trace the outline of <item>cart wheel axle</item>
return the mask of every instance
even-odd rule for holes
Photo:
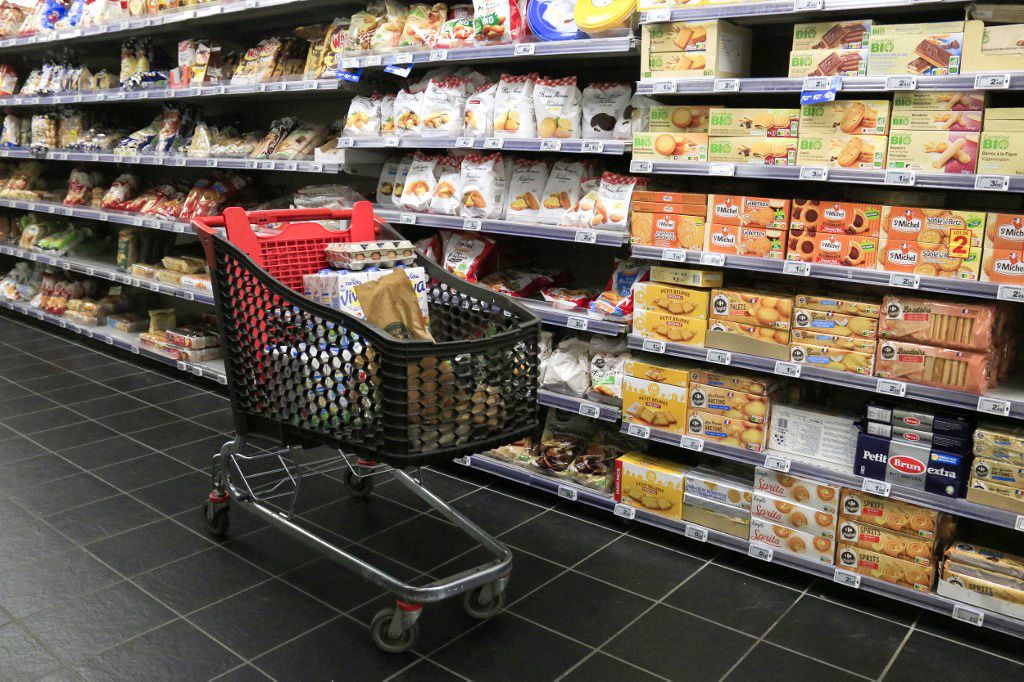
[[[371,495],[374,485],[372,476],[360,476],[350,469],[345,471],[343,478],[344,483],[354,497],[361,498],[365,498]]]
[[[506,601],[506,596],[503,585],[497,582],[481,586],[464,593],[463,598],[463,608],[468,615],[479,620],[486,620],[500,613],[504,608]]]
[[[371,636],[374,643],[377,647],[386,653],[403,653],[411,649],[418,639],[419,627],[415,619],[418,615],[418,610],[414,612],[404,611],[400,608],[385,608],[378,612],[374,617],[371,623]],[[400,619],[396,625],[396,618]]]
[[[205,526],[210,534],[216,538],[221,539],[226,535],[230,525],[230,507],[227,501],[216,503],[212,500],[212,493],[211,498],[204,501],[201,509]]]

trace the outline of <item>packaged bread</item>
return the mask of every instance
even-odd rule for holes
[[[895,341],[883,341],[879,343],[875,364],[875,375],[882,378],[898,380],[925,385],[980,394],[994,385],[995,377],[991,354],[968,351]]]
[[[903,587],[923,592],[931,592],[935,577],[935,567],[922,565],[875,551],[861,548],[856,545],[839,542],[836,551],[836,565],[840,568],[876,578]]]
[[[1000,320],[999,308],[991,304],[959,300],[955,301],[946,301],[913,297],[899,294],[891,294],[884,297],[878,329],[879,338],[935,345],[950,348],[983,351],[991,349],[997,337]]]
[[[842,519],[839,523],[837,533],[839,541],[852,544],[864,549],[929,567],[937,564],[935,540],[927,540],[916,536],[898,532],[852,519]]]

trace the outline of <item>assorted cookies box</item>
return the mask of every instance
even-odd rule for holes
[[[836,49],[793,50],[790,54],[788,77],[838,76],[867,76],[869,53],[868,48],[852,49]]]
[[[977,166],[977,174],[1018,175],[1024,175],[1024,132],[990,132],[986,130],[981,133],[981,150]]]
[[[647,310],[655,312],[664,312],[693,318],[704,319],[708,318],[710,292],[706,290],[689,288],[649,281],[635,284],[633,289],[634,301],[634,310]]]
[[[726,107],[711,107],[708,131],[710,137],[748,136],[757,137],[798,137],[800,128],[800,111],[796,109],[765,109]]]
[[[912,74],[919,75],[952,75],[960,73],[960,64],[964,39],[963,32],[963,22],[948,22],[880,25],[875,23],[871,28],[870,39],[870,54],[866,76],[878,76]]]
[[[642,310],[634,311],[632,331],[643,338],[679,343],[693,346],[704,347],[708,323],[706,319],[693,318],[660,311]]]
[[[835,167],[865,169],[883,169],[886,163],[888,139],[883,135],[852,135],[841,133],[823,133],[818,135],[810,134],[801,134],[798,147],[797,160],[798,165]]]
[[[831,346],[815,345],[801,341],[791,343],[789,347],[791,361],[800,364],[808,364],[835,371],[848,372],[870,376],[874,368],[874,353],[847,349],[840,346]]]
[[[980,394],[992,387],[994,380],[991,354],[957,350],[918,344],[892,341],[884,341],[879,344],[875,365],[875,375],[879,377]]]
[[[864,549],[928,567],[937,565],[936,544],[935,540],[926,540],[916,536],[897,532],[892,530],[851,519],[842,519],[838,524],[837,535],[840,542],[848,543]]]
[[[703,133],[674,133],[668,132],[658,133],[644,132],[634,134],[633,138],[632,155],[634,159],[650,159],[660,161],[693,162],[701,162],[708,161],[708,135]]]
[[[800,119],[800,133],[806,135],[817,135],[835,133],[841,133],[851,135],[887,135],[889,131],[890,105],[889,100],[841,100],[837,101],[806,105],[801,108]]]
[[[800,227],[791,227],[788,238],[787,259],[815,263],[872,269],[876,268],[878,244],[878,238],[862,236],[854,234],[818,234]]]
[[[836,539],[837,518],[835,514],[819,511],[801,504],[781,499],[759,492],[754,492],[751,508],[751,515],[774,524],[782,525],[792,529],[808,533],[814,536],[832,540]]]
[[[618,458],[615,463],[614,497],[616,502],[637,508],[666,518],[678,520],[682,519],[683,505],[684,477],[690,467],[678,463],[652,457],[639,453],[629,453]]]
[[[819,234],[845,234],[878,237],[883,211],[882,205],[874,204],[832,201],[821,201],[805,199],[794,199],[791,212],[790,229],[795,229],[810,235]]]
[[[943,563],[937,588],[939,594],[959,601],[1019,619],[1024,619],[1024,577],[1021,573],[1024,558],[966,543],[955,543],[947,549]]]
[[[789,166],[797,164],[797,139],[777,137],[760,139],[748,136],[716,137],[709,139],[707,161],[712,162],[721,162],[784,166]]]
[[[687,105],[683,106],[651,106],[649,116],[648,132],[708,133],[709,123],[709,107],[705,106]]]
[[[625,375],[622,381],[622,396],[623,400],[622,417],[625,422],[651,427],[671,432],[686,433],[686,410],[687,388]]]
[[[765,441],[767,430],[767,424],[752,422],[737,418],[730,418],[718,413],[692,409],[687,412],[686,433],[699,438],[718,442],[723,445],[759,452],[765,448]]]
[[[926,566],[869,549],[865,549],[853,544],[839,542],[836,549],[835,565],[839,568],[858,573],[903,587],[923,592],[931,592],[935,580],[936,566]]]
[[[840,491],[838,487],[809,479],[756,466],[753,487],[754,491],[766,494],[778,499],[788,500],[821,512],[836,515],[839,509]]]
[[[792,47],[793,50],[819,49],[857,49],[868,46],[872,20],[843,20],[823,22],[795,24]]]
[[[701,22],[669,22],[643,25],[641,40],[641,79],[659,78],[742,77],[749,75],[750,65],[751,30],[720,20]]]
[[[751,516],[749,540],[753,543],[771,548],[774,552],[780,552],[827,565],[833,565],[835,553],[835,544],[833,540],[825,538],[806,532]]]
[[[979,159],[979,149],[983,140],[978,133],[935,130],[918,131],[914,130],[899,130],[891,132],[889,139],[887,167],[891,169],[908,169],[931,173],[975,174]],[[1002,162],[990,153],[989,157],[993,167],[1002,166]],[[1017,152],[1008,152],[1004,157],[1017,156]]]

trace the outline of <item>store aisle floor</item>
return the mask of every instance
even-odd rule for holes
[[[371,644],[366,623],[388,601],[378,590],[237,509],[227,541],[216,543],[207,536],[197,508],[208,491],[207,464],[232,429],[228,402],[214,393],[8,317],[0,317],[0,680],[144,679],[301,680],[356,679],[633,680],[662,679],[942,679],[955,671],[957,679],[1022,679],[1024,650],[1019,641],[688,540],[630,526],[468,470],[425,471],[427,485],[513,548],[515,561],[507,612],[481,625],[464,614],[456,601],[424,609],[416,653],[388,657]],[[350,498],[336,479],[314,479],[305,484],[297,507],[307,522],[406,579],[425,580],[467,567],[480,556],[463,536],[431,514],[395,482],[383,482],[369,501]]]

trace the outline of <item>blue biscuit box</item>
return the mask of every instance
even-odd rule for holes
[[[944,452],[868,434],[863,432],[859,434],[854,464],[854,474],[940,495],[957,498],[964,497],[970,469],[970,460],[968,456]]]

